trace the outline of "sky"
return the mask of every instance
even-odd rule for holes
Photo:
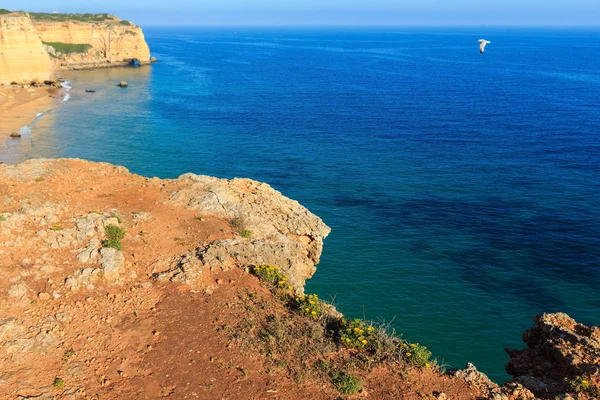
[[[399,0],[204,0],[2,0],[0,7],[15,10],[46,12],[86,12],[97,13],[106,12],[134,22],[140,25],[226,25],[230,26],[329,25],[373,26],[382,25],[465,26],[506,25],[529,26],[600,26],[600,0]]]

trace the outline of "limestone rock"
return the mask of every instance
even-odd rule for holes
[[[124,257],[121,251],[111,248],[102,248],[100,251],[100,263],[104,272],[104,276],[108,282],[114,282],[120,280],[125,271],[124,262]]]
[[[521,384],[538,396],[563,393],[568,392],[568,382],[564,379],[571,380],[587,376],[595,386],[588,391],[593,395],[600,396],[600,327],[588,326],[578,323],[566,314],[562,313],[554,314],[539,314],[534,317],[535,326],[523,334],[523,339],[527,346],[524,350],[505,349],[511,358],[506,367],[507,372],[514,377],[513,381]]]
[[[191,174],[185,174],[178,179],[181,184],[180,189],[170,195],[169,203],[200,211],[203,214],[211,214],[230,219],[237,230],[248,230],[252,232],[252,240],[244,240],[236,239],[216,242],[210,245],[207,251],[218,249],[237,261],[241,265],[270,264],[278,266],[288,273],[293,285],[299,289],[303,287],[306,279],[310,278],[314,273],[323,248],[323,239],[330,233],[330,228],[319,218],[295,201],[286,197],[266,184],[247,179],[226,180]]]

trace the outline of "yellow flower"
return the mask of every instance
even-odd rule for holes
[[[425,366],[426,368],[430,368],[431,366],[431,364],[430,363],[426,363]]]
[[[406,354],[407,357],[410,357],[411,355],[410,351],[409,353],[408,351]]]
[[[291,290],[294,288],[290,285],[289,287],[288,285],[288,289]]]
[[[310,303],[312,305],[316,304],[315,303],[315,302],[311,300]]]
[[[409,345],[411,346],[410,347],[414,348],[417,347],[417,344],[413,343]]]
[[[366,344],[365,345],[367,344],[367,340],[362,340],[362,344]]]
[[[316,315],[317,314],[316,311],[312,311],[311,313],[312,315]]]
[[[308,312],[311,310],[309,308],[305,308],[305,311]]]
[[[582,382],[582,384],[586,385],[590,382],[586,379],[583,379]]]
[[[371,325],[369,328],[368,326],[368,331],[372,331],[376,328],[373,328]]]
[[[355,326],[354,331],[358,332],[360,330],[357,326],[356,328]]]

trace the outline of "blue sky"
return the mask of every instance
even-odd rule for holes
[[[600,26],[600,0],[487,0],[275,0],[256,0],[252,1],[232,0],[89,0],[3,0],[1,7],[13,10],[75,12],[108,12],[142,25],[370,25],[534,25],[593,25]]]

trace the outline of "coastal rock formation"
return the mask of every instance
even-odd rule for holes
[[[141,28],[132,23],[107,14],[99,14],[90,19],[87,14],[45,14],[18,12],[0,14],[0,85],[7,85],[12,83],[23,84],[52,80],[54,71],[62,69],[89,69],[128,65],[133,60],[137,60],[141,65],[151,63],[150,52]]]
[[[0,85],[7,85],[14,82],[20,84],[36,81],[42,82],[51,79],[53,75],[52,70],[53,66],[50,57],[44,48],[37,31],[28,15],[24,13],[12,13],[10,14],[0,15]]]
[[[102,21],[85,22],[74,20],[58,21],[33,18],[33,23],[42,42],[46,44],[49,51],[54,54],[55,65],[59,69],[75,69],[108,67],[116,65],[126,64],[133,59],[137,59],[142,64],[150,62],[150,51],[141,28],[128,21],[121,20],[117,17],[108,15],[106,20]],[[83,45],[89,48],[66,53],[61,52],[61,44]],[[56,43],[60,45],[52,45]]]
[[[523,335],[523,340],[528,347],[523,350],[505,349],[511,358],[506,367],[507,372],[515,378],[511,381],[521,384],[540,398],[551,399],[558,395],[569,393],[574,394],[579,393],[578,399],[595,399],[600,398],[600,328],[579,323],[565,314],[561,313],[536,315],[534,319],[536,326],[527,331]]]

